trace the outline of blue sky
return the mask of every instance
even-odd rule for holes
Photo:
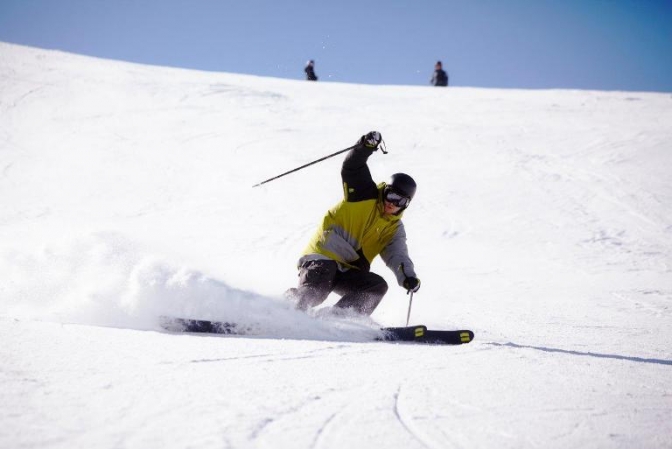
[[[346,0],[200,0],[0,0],[0,41],[140,63],[298,79],[302,79],[305,61],[314,58],[320,81],[377,84],[427,85],[436,60],[442,60],[449,74],[451,85],[506,88],[559,88],[672,92],[672,0]]]

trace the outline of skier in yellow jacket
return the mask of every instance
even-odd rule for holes
[[[296,301],[297,308],[304,310],[321,304],[332,291],[342,296],[335,307],[352,309],[361,314],[370,315],[378,305],[389,288],[386,282],[381,276],[370,271],[370,264],[379,253],[383,260],[396,276],[399,285],[410,291],[417,292],[421,284],[408,253],[405,230],[401,220],[404,210],[408,207],[416,192],[416,183],[409,175],[402,173],[393,174],[389,182],[375,185],[366,162],[382,141],[380,132],[372,131],[359,139],[356,145],[348,153],[343,163],[341,173],[345,198],[327,212],[319,228],[308,245],[298,263],[299,273],[299,286],[287,291],[286,296]]]

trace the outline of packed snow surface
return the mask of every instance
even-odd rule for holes
[[[0,43],[0,448],[389,448],[672,448],[672,95],[659,93],[370,86],[288,80],[143,66]],[[404,216],[410,251],[423,286],[413,298],[410,322],[438,329],[473,329],[476,341],[458,347],[373,342],[379,326],[404,326],[410,298],[379,259],[371,267],[387,279],[391,289],[370,319],[333,313],[334,296],[310,315],[293,309],[281,294],[297,282],[296,261],[326,210],[341,199],[340,155],[255,188],[254,184],[342,149],[370,130],[381,131],[390,154],[375,153],[368,162],[375,179],[382,181],[395,172],[408,172],[418,181],[418,194]],[[209,336],[166,332],[158,324],[161,315],[234,321],[255,328],[251,336]]]

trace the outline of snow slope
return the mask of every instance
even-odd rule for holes
[[[541,91],[354,85],[297,81],[143,66],[0,43],[0,418],[0,447],[71,448],[75,447],[370,448],[672,447],[672,180],[672,95],[639,92]],[[414,297],[411,321],[435,328],[471,328],[477,340],[459,348],[371,342],[376,325],[404,325],[409,299],[380,260],[372,266],[392,287],[371,319],[330,316],[331,299],[311,317],[291,309],[280,294],[296,282],[296,260],[322,216],[339,198],[341,155],[254,189],[251,185],[351,145],[363,132],[381,130],[390,154],[374,153],[369,164],[376,180],[404,170],[418,180],[418,195],[404,217],[412,256],[423,285]],[[159,330],[158,317],[164,314],[232,320],[257,327],[257,335],[250,337],[175,335]]]

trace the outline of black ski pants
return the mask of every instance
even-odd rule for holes
[[[306,262],[300,267],[299,276],[299,285],[295,294],[298,299],[297,308],[305,310],[323,303],[332,291],[342,296],[340,300],[336,303],[336,307],[353,309],[361,314],[370,315],[378,305],[388,290],[387,282],[377,274],[356,269],[351,269],[343,272],[338,269],[338,264],[332,260],[312,260]]]

